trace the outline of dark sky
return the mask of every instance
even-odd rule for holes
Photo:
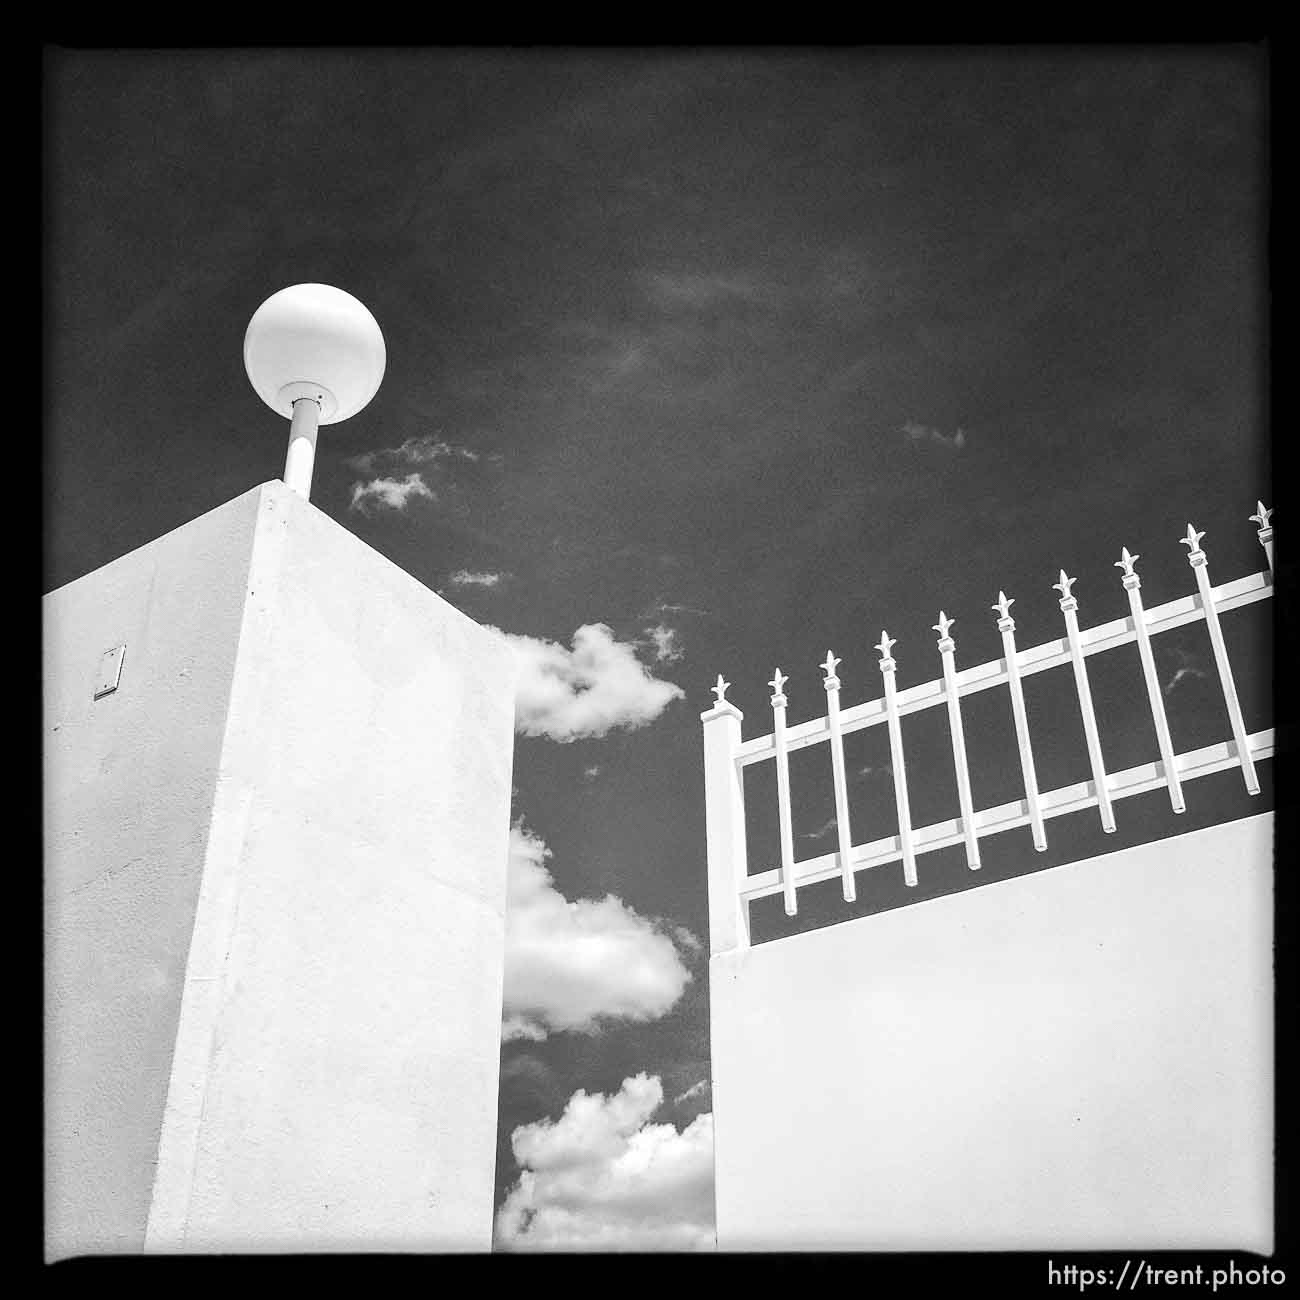
[[[1053,581],[1067,568],[1085,628],[1128,612],[1115,561],[1122,545],[1138,553],[1148,607],[1195,590],[1179,536],[1194,521],[1218,583],[1264,567],[1249,514],[1271,495],[1265,404],[1264,61],[1245,47],[1234,50],[357,52],[53,53],[47,79],[47,589],[64,584],[280,473],[286,428],[253,394],[242,371],[242,332],[256,305],[283,285],[314,280],[348,289],[380,320],[389,350],[384,386],[362,414],[322,431],[312,502],[482,623],[567,645],[578,625],[604,622],[625,642],[669,626],[681,657],[646,663],[687,692],[647,726],[568,744],[522,736],[516,748],[516,811],[551,849],[555,883],[569,898],[614,895],[707,940],[699,722],[721,670],[753,736],[770,730],[767,679],[782,666],[793,723],[824,711],[819,660],[836,650],[846,705],[880,694],[874,641],[890,630],[902,688],[939,675],[933,625],[941,607],[953,618],[959,668],[1001,656],[994,598],[1013,595],[1022,649],[1063,634]],[[504,1046],[500,1194],[515,1177],[509,1131],[644,1069],[673,1097],[708,1074],[707,961],[686,952],[695,980],[662,1019]],[[1120,833],[1101,842],[1094,812],[1049,823],[1050,853],[1035,856],[1023,831],[989,845],[988,880],[1271,806],[1268,763],[1263,795],[1248,801],[1234,772],[1194,784],[1177,825],[1160,793],[1117,804]],[[1229,736],[1204,626],[1192,625],[1157,642],[1175,742],[1180,751]],[[1134,651],[1092,660],[1103,744],[1112,771],[1157,757]],[[1043,789],[1088,775],[1068,669],[1026,686]],[[990,692],[967,717],[977,807],[1016,797],[1018,770],[1005,692]],[[421,465],[383,461],[400,478],[418,468],[432,493],[399,509],[349,508],[363,473],[349,460],[417,438],[472,451]],[[917,825],[957,813],[942,710],[905,727]],[[1268,726],[1267,606],[1225,617],[1249,727]],[[972,886],[959,853],[921,858],[921,887],[904,897],[897,867],[863,877],[857,913]],[[861,771],[888,760],[882,727],[853,739],[854,800],[872,837],[893,831],[892,787]],[[797,856],[828,852],[829,780],[795,765]],[[754,869],[772,865],[776,833],[757,810]],[[832,888],[798,925],[853,916]],[[447,587],[458,570],[507,575],[493,586]],[[754,910],[758,934],[783,933],[779,904]],[[680,1125],[709,1104],[706,1090],[665,1115]]]

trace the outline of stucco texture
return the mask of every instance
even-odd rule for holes
[[[157,1145],[233,675],[258,501],[255,490],[47,596],[43,602],[46,952],[46,1207],[49,1249],[54,1253],[138,1250],[143,1244]],[[94,699],[101,653],[121,644],[127,646],[118,691]]]
[[[927,1250],[1184,1248],[1271,1251],[1273,1166],[1272,814],[1266,814],[716,957],[710,963],[719,1249]]]
[[[206,766],[195,779],[195,806],[172,807],[169,776],[145,784],[123,771],[117,796],[199,844],[185,908],[173,907],[160,925],[184,960],[184,992],[163,1017],[128,988],[110,987],[157,1040],[155,1103],[129,1114],[138,1139],[128,1155],[81,1074],[65,1090],[85,1114],[81,1129],[51,1134],[61,1161],[93,1164],[101,1193],[117,1196],[125,1163],[136,1169],[131,1214],[119,1226],[116,1247],[153,1251],[488,1250],[491,1228],[513,717],[513,663],[507,647],[284,486],[273,481],[189,527],[227,513],[234,593],[222,604],[202,582],[190,582],[192,637],[232,646]],[[154,735],[169,737],[193,727],[189,695],[164,700],[147,680],[131,679],[134,646],[128,641],[123,681],[144,696]],[[84,1046],[74,1027],[51,1010],[52,1058],[65,1074],[83,1070]],[[105,921],[99,912],[62,928],[53,947],[73,966]],[[76,1248],[90,1248],[91,1198],[75,1190],[61,1215]],[[126,881],[124,911],[103,946],[114,952],[136,941],[131,882]],[[109,1072],[127,1078],[141,1069],[134,1045],[120,1041]],[[50,822],[68,825],[67,781],[62,774],[50,797]],[[83,839],[102,820],[99,800],[77,807]],[[81,975],[67,979],[65,1000],[86,995]],[[175,858],[159,854],[157,872],[175,874]],[[56,894],[68,868],[49,871]],[[86,1153],[84,1133],[104,1151]]]

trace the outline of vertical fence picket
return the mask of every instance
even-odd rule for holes
[[[843,897],[848,903],[857,900],[852,862],[852,840],[847,793],[847,784],[840,717],[839,699],[840,681],[834,670],[841,661],[828,649],[827,657],[821,666],[826,674],[823,684],[827,695],[827,713],[833,776],[838,846]]]
[[[1106,782],[1106,774],[1084,656],[1082,652],[1077,615],[1078,601],[1071,594],[1070,588],[1076,580],[1068,577],[1062,568],[1058,583],[1052,586],[1061,592],[1060,607],[1064,616],[1076,689],[1103,830],[1112,834],[1116,829],[1113,809]]]
[[[788,756],[785,715],[787,700],[781,689],[788,679],[778,667],[771,682],[774,693],[771,697],[774,719],[774,737],[778,792],[778,804],[784,909],[787,916],[794,916],[797,912],[797,898],[794,877],[794,857]]]
[[[1014,637],[1015,621],[1009,614],[1009,606],[1015,602],[1000,591],[998,603],[990,607],[1000,615],[997,625],[1002,637],[1006,665],[1021,764],[1023,781],[1032,830],[1034,846],[1037,851],[1046,851],[1047,844],[1020,676],[1018,658]]]
[[[1273,573],[1273,549],[1272,545],[1273,529],[1270,523],[1270,518],[1273,511],[1263,505],[1262,501],[1257,501],[1257,514],[1249,517],[1260,525],[1257,534],[1259,541],[1265,552],[1270,572]]]
[[[1169,727],[1163,703],[1163,697],[1156,670],[1145,613],[1140,594],[1140,578],[1134,570],[1134,563],[1140,556],[1130,554],[1125,546],[1122,550],[1122,559],[1114,564],[1124,570],[1123,584],[1128,596],[1131,616],[1133,620],[1146,688],[1172,808],[1179,815],[1186,810]]]
[[[917,876],[899,715],[894,677],[897,663],[888,652],[896,640],[890,638],[883,630],[881,640],[876,647],[883,656],[878,666],[882,674],[884,686],[900,842],[906,885],[913,886],[917,885]]]
[[[941,655],[947,710],[964,839],[966,847],[968,867],[974,871],[980,868],[978,841],[974,818],[973,803],[956,680],[954,659],[955,643],[948,633],[953,621],[941,609],[938,623],[932,627],[941,634],[937,644]]]
[[[1222,689],[1247,790],[1252,796],[1259,793],[1260,785],[1247,740],[1247,735],[1209,579],[1207,558],[1198,544],[1205,531],[1197,532],[1189,522],[1187,533],[1180,541],[1189,547],[1188,559],[1196,578],[1207,628],[1210,636]]]

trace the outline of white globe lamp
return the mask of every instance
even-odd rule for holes
[[[251,317],[244,339],[244,363],[251,385],[266,404],[292,422],[283,482],[305,498],[309,498],[318,425],[342,422],[365,407],[378,390],[386,365],[386,348],[378,323],[368,309],[354,296],[329,285],[309,283],[284,288],[266,299]]]

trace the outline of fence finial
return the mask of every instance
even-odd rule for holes
[[[1180,539],[1181,543],[1189,547],[1189,559],[1192,559],[1198,555],[1202,554],[1199,544],[1201,538],[1206,535],[1204,531],[1196,531],[1192,524],[1188,522],[1186,535]]]
[[[891,659],[890,650],[893,645],[897,643],[895,639],[889,637],[886,631],[882,630],[881,639],[873,648],[878,649],[882,656],[882,662]]]
[[[1060,592],[1063,601],[1072,599],[1070,587],[1078,580],[1075,578],[1068,577],[1064,569],[1061,569],[1059,575],[1059,581],[1051,586]]]
[[[726,702],[725,694],[731,683],[725,681],[722,674],[718,674],[717,682],[711,689],[716,697],[716,702],[719,704]]]
[[[949,628],[954,624],[956,620],[948,618],[942,609],[939,615],[939,621],[936,625],[932,625],[933,630],[940,632],[940,639],[948,639]]]
[[[772,699],[772,704],[785,704],[785,698],[782,689],[785,682],[789,680],[788,676],[783,675],[778,667],[775,671],[774,678],[767,683],[773,687],[774,692]]]
[[[820,665],[826,673],[824,683],[828,689],[838,689],[839,681],[835,669],[842,660],[834,656],[832,651],[828,650],[826,660]]]
[[[1009,609],[1014,602],[1014,598],[1008,598],[1003,591],[999,590],[999,595],[998,602],[989,608],[1001,614],[1001,620],[1006,620],[1010,618]]]
[[[1123,569],[1125,578],[1134,576],[1134,563],[1140,558],[1140,554],[1130,554],[1125,546],[1122,550],[1122,555],[1121,560],[1114,562],[1114,567],[1119,567]]]
[[[1272,545],[1273,529],[1269,521],[1273,511],[1263,505],[1262,501],[1257,501],[1257,514],[1250,516],[1251,520],[1260,524],[1256,535],[1265,552],[1270,572],[1273,568],[1273,550]]]

